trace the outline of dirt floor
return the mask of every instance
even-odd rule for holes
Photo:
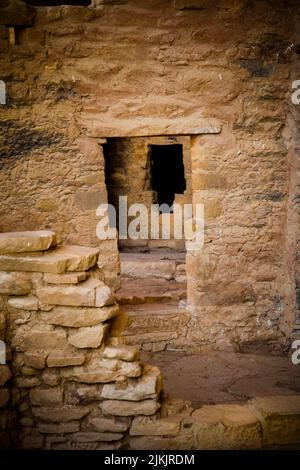
[[[289,357],[234,353],[230,352],[217,352],[209,354],[199,354],[187,355],[183,353],[165,351],[158,353],[143,353],[142,357],[145,362],[159,366],[163,372],[164,378],[165,391],[174,398],[181,398],[192,402],[193,407],[197,408],[204,404],[212,404],[230,402],[242,402],[256,396],[279,395],[286,395],[300,393],[300,365],[293,365]]]

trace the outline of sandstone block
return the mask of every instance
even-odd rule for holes
[[[10,394],[9,395],[9,390],[7,388],[4,388],[0,389],[0,408],[5,408],[5,407],[9,400]]]
[[[123,362],[116,359],[108,359],[101,357],[103,358],[99,359],[98,365],[101,367],[108,368],[106,369],[113,370],[119,370]]]
[[[0,294],[9,295],[25,295],[30,293],[32,286],[31,279],[28,274],[16,272],[6,273],[8,272],[0,272]]]
[[[34,368],[24,365],[25,366],[21,367],[21,373],[25,376],[35,376],[37,372]]]
[[[46,351],[29,351],[24,353],[24,363],[28,366],[32,367],[36,369],[43,369],[45,366],[46,359],[47,355]]]
[[[116,316],[119,311],[119,307],[115,305],[100,308],[86,307],[67,307],[69,306],[62,307],[58,306],[53,308],[52,312],[41,312],[41,317],[43,321],[55,325],[77,328],[96,325]]]
[[[8,304],[12,307],[18,309],[34,311],[36,311],[39,309],[38,300],[35,296],[31,295],[26,296],[12,297],[8,299]]]
[[[89,327],[83,327],[74,332],[70,332],[68,338],[69,343],[75,347],[80,348],[98,348],[101,344],[110,327],[108,324],[102,325],[103,324],[95,326]]]
[[[12,340],[12,346],[18,350],[22,350],[26,351],[31,350],[42,350],[59,349],[63,349],[67,346],[66,335],[65,331],[59,330],[47,330],[42,327],[38,326],[26,331],[24,334],[17,332],[16,333]]]
[[[139,401],[152,398],[156,398],[162,389],[162,373],[157,367],[151,366],[145,366],[143,372],[142,376],[136,379],[130,379],[126,382],[120,382],[104,385],[102,392],[101,397],[107,399],[118,400]]]
[[[31,388],[40,385],[40,379],[37,377],[17,377],[15,380],[16,386],[19,388]]]
[[[126,312],[128,316],[128,324],[124,332],[125,336],[135,335],[152,334],[154,342],[158,342],[158,338],[161,338],[162,333],[177,333],[187,325],[190,319],[190,315],[188,312],[184,311],[176,306],[160,304],[155,303],[147,305],[133,306],[127,309]]]
[[[1,365],[0,366],[0,386],[2,386],[6,384],[11,377],[11,373],[8,365],[3,365],[5,364]]]
[[[115,371],[118,370],[122,371],[122,372],[124,376],[133,377],[138,377],[141,375],[142,371],[141,364],[137,361],[133,362],[129,362],[116,359],[110,359],[102,358],[98,360],[98,366],[111,370]],[[96,361],[96,357],[95,359],[92,361]]]
[[[66,264],[66,271],[77,272],[86,271],[96,265],[97,260],[99,252],[99,250],[95,248],[86,247],[74,245],[65,245],[57,248],[56,253],[57,256],[68,257]]]
[[[104,433],[106,432],[115,433],[119,433],[126,432],[129,427],[129,422],[127,421],[114,418],[109,418],[101,416],[99,417],[91,418],[89,422],[90,422],[91,427],[96,431]]]
[[[31,389],[29,393],[29,397],[32,405],[45,406],[49,406],[58,404],[62,403],[63,397],[62,390],[59,388],[49,388],[47,389],[38,388],[34,389]]]
[[[65,371],[67,372],[62,371],[62,376],[78,382],[86,383],[90,384],[105,383],[111,382],[119,379],[123,377],[119,371],[110,371],[101,367],[95,368],[82,367],[78,366],[79,367],[74,367],[72,371]]]
[[[112,382],[123,379],[127,376],[130,377],[139,377],[141,374],[141,367],[139,363],[123,363],[119,368],[115,370],[111,370],[99,365],[99,361],[92,361],[84,367],[79,366],[75,367],[71,370],[61,371],[62,376],[75,381],[86,383],[107,383]]]
[[[104,351],[103,353],[103,357],[109,359],[118,359],[129,362],[136,361],[138,360],[140,355],[140,351],[135,348],[135,347],[123,345],[119,345],[121,346],[107,346]]]
[[[115,299],[115,298],[110,288],[104,284],[101,286],[96,288],[95,305],[97,307],[102,307],[106,305],[110,305],[114,303]]]
[[[119,433],[113,433],[107,432],[103,433],[97,432],[80,432],[72,436],[72,440],[75,442],[106,442],[117,441],[123,438],[123,434]]]
[[[80,423],[75,421],[74,422],[70,421],[70,422],[56,424],[46,423],[39,423],[38,426],[38,431],[43,434],[56,434],[73,433],[78,433],[80,428]]]
[[[42,379],[44,383],[45,384],[51,386],[55,386],[59,384],[60,380],[60,379],[59,375],[57,371],[52,369],[45,369],[42,374]]]
[[[181,421],[180,417],[175,417],[174,416],[161,419],[154,419],[147,417],[135,417],[132,423],[130,430],[130,435],[135,436],[141,435],[154,436],[175,436],[179,434]]]
[[[77,246],[60,246],[51,251],[45,253],[41,255],[32,256],[19,254],[11,255],[0,255],[0,270],[5,271],[20,271],[39,272],[59,274],[68,271],[86,271],[95,265],[96,263],[99,250],[92,248]]]
[[[176,268],[176,262],[169,260],[150,261],[144,260],[138,261],[125,258],[121,263],[121,274],[128,277],[135,278],[147,278],[151,277],[162,278],[169,280],[172,279],[175,274]]]
[[[44,276],[44,280],[46,283],[53,284],[77,284],[86,280],[87,276],[87,272],[71,272],[69,273],[57,274],[45,273]]]
[[[33,407],[32,410],[33,416],[46,422],[50,422],[65,423],[67,422],[81,419],[89,413],[89,408],[85,407],[76,407],[78,408],[63,406],[52,408],[48,407]]]
[[[66,388],[64,393],[65,399],[65,404],[80,405],[94,402],[95,401],[99,401],[101,390],[101,385],[90,385],[70,384],[70,386]]]
[[[122,374],[122,375],[127,377],[132,378],[140,377],[142,373],[142,368],[140,363],[138,362],[128,362],[122,361],[120,365],[119,370]]]
[[[151,415],[155,414],[160,407],[160,404],[154,400],[145,400],[137,402],[118,400],[104,400],[100,406],[102,411],[104,415],[122,416]]]
[[[47,358],[47,367],[60,367],[75,366],[83,364],[85,360],[85,354],[72,351],[66,348],[66,349],[50,351]]]
[[[96,287],[103,284],[96,279],[91,278],[77,286],[49,286],[38,289],[37,294],[41,302],[47,305],[85,306],[89,306],[91,307],[95,306],[96,291]]]
[[[263,431],[263,438],[265,443],[274,445],[295,444],[300,442],[300,395],[282,396],[258,397],[248,402],[251,410],[255,412],[262,425]]]
[[[42,251],[46,250],[51,246],[55,245],[55,233],[46,229],[45,231],[9,232],[4,233],[0,233],[0,253],[14,253],[27,252]]]

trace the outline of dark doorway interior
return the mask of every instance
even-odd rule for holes
[[[157,191],[157,204],[161,205],[166,204],[170,207],[174,204],[175,194],[183,194],[186,188],[186,181],[184,175],[183,154],[182,145],[173,144],[175,145],[150,145],[151,186],[152,190]]]

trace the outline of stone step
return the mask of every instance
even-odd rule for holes
[[[165,304],[156,303],[148,304],[125,306],[121,307],[121,314],[115,320],[112,331],[112,336],[122,334],[122,338],[126,344],[142,346],[146,344],[150,344],[165,341],[175,340],[180,337],[185,335],[187,325],[190,319],[190,313],[184,309],[179,308],[177,304]]]
[[[131,305],[147,303],[156,303],[158,302],[167,303],[179,301],[186,298],[186,282],[177,282],[173,280],[168,281],[164,279],[140,279],[122,278],[121,283],[121,287],[117,293],[117,300],[120,305],[130,304]]]
[[[102,307],[106,305],[110,305],[114,303],[113,295],[109,287],[105,285],[101,280],[91,278],[77,285],[72,285],[68,286],[62,285],[48,285],[37,289],[37,295],[41,303],[45,305],[50,305],[73,306],[77,307],[81,306],[92,307]]]
[[[40,272],[58,274],[68,271],[85,271],[96,265],[99,250],[95,248],[91,248],[73,245],[59,246],[52,250],[44,253],[34,254],[4,254],[0,255],[0,270],[7,271],[11,271]]]
[[[8,232],[0,233],[0,253],[3,254],[15,253],[30,252],[43,251],[48,249],[56,244],[56,237],[54,232],[49,230],[44,230],[42,231],[35,231],[13,232]]]
[[[178,253],[174,256],[169,253],[165,253],[149,253],[145,254],[139,253],[122,253],[120,257],[121,259],[121,275],[127,277],[138,279],[159,278],[168,280],[175,279],[177,274],[177,267],[180,265],[184,265],[185,261],[185,253]]]

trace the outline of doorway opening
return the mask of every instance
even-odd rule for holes
[[[115,208],[116,216],[116,227],[119,233],[118,245],[121,252],[128,251],[150,252],[162,250],[185,253],[185,245],[183,223],[177,218],[173,212],[174,205],[183,211],[185,204],[191,204],[192,200],[191,177],[190,137],[185,136],[109,138],[104,147],[105,169],[105,178],[108,195],[108,202]],[[133,205],[142,204],[147,214],[148,230],[144,238],[134,238],[124,237],[120,230],[120,211],[124,215],[124,205],[120,206],[120,200],[124,201],[126,195],[127,213],[127,227],[137,217],[129,210]],[[152,231],[155,219],[160,236],[154,237]],[[152,218],[151,210],[157,211]],[[178,237],[178,231],[182,233],[182,237]],[[165,229],[167,224],[170,230]]]
[[[150,145],[150,161],[151,183],[151,189],[157,193],[157,198],[156,202],[159,206],[164,205],[160,210],[160,212],[173,212],[172,206],[173,206],[175,198],[175,194],[183,194],[186,189],[186,181],[184,172],[183,155],[183,148],[181,144],[176,144],[172,145]],[[165,205],[169,206],[169,210]]]
[[[143,137],[109,138],[104,146],[105,168],[105,176],[109,203],[115,207],[121,270],[120,287],[117,293],[117,299],[123,315],[116,318],[113,330],[117,335],[121,332],[125,344],[136,345],[143,351],[162,351],[168,348],[177,348],[186,335],[190,316],[186,308],[187,302],[186,252],[183,225],[184,219],[177,216],[180,211],[183,217],[186,203],[191,205],[192,199],[191,179],[190,136],[151,136]],[[147,236],[143,238],[133,238],[129,228],[137,219],[135,212],[130,210],[135,206],[140,206],[146,215],[144,221],[148,226]],[[124,196],[126,196],[127,208],[128,237],[123,237],[123,224],[120,217],[124,212]],[[158,239],[153,236],[153,218],[159,233]]]

